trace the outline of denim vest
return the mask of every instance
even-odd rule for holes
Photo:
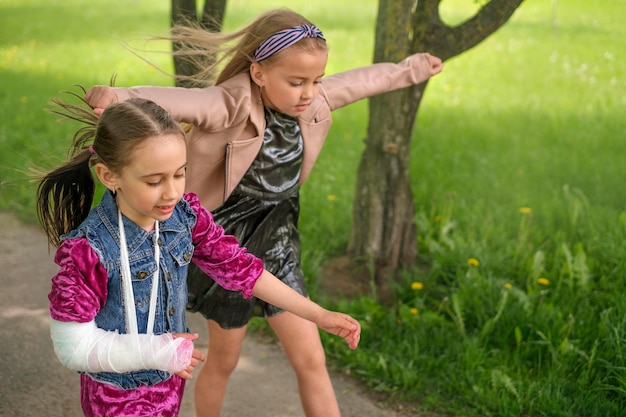
[[[187,332],[185,313],[188,295],[186,279],[188,266],[191,260],[193,252],[191,229],[196,223],[196,214],[184,199],[177,204],[172,216],[168,220],[159,223],[160,268],[159,275],[159,292],[154,323],[154,334]],[[99,328],[120,333],[127,333],[122,287],[118,219],[118,210],[113,195],[107,190],[99,205],[92,209],[87,218],[77,229],[63,236],[62,239],[85,237],[108,273],[108,292],[106,302],[94,319]],[[139,333],[146,333],[153,276],[156,266],[154,255],[154,231],[146,232],[123,215],[135,304],[132,308],[136,311],[138,328]],[[135,389],[143,385],[150,386],[169,379],[171,375],[166,372],[155,370],[143,370],[127,373],[86,373],[96,381],[111,384],[125,390]]]

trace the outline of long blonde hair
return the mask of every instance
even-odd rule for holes
[[[207,86],[221,83],[234,76],[248,71],[254,60],[253,56],[260,43],[276,32],[297,26],[313,24],[308,20],[294,11],[284,8],[267,11],[259,15],[248,24],[241,28],[229,33],[210,32],[195,22],[189,21],[173,26],[171,35],[167,37],[161,37],[157,39],[166,39],[176,43],[177,47],[173,54],[190,63],[192,67],[201,69],[198,73],[190,75],[180,75],[176,77],[199,86]],[[319,38],[305,38],[292,46],[309,50],[327,50],[326,42]],[[280,58],[280,52],[261,63],[267,65]],[[221,67],[219,74],[215,75]]]

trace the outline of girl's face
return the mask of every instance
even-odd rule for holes
[[[186,145],[184,140],[181,136],[174,134],[149,137],[134,148],[131,153],[131,161],[129,165],[123,168],[119,174],[113,174],[117,193],[116,200],[121,212],[141,228],[148,231],[153,229],[155,220],[163,221],[168,219],[171,215],[177,202],[182,198],[185,186],[186,156]]]
[[[270,63],[253,63],[250,68],[252,79],[261,89],[261,93],[264,105],[295,118],[300,115],[308,108],[314,98],[318,95],[322,77],[324,76],[328,55],[326,50],[304,50],[294,46],[280,52],[280,58]]]

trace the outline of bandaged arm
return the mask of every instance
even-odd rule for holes
[[[49,295],[51,320],[51,335],[55,352],[61,363],[70,369],[89,372],[127,372],[147,369],[160,370],[175,373],[187,368],[191,362],[193,342],[184,338],[174,338],[173,334],[150,335],[144,334],[136,335],[119,333],[98,328],[94,318],[106,301],[107,295],[108,272],[101,263],[97,254],[90,246],[86,238],[64,240],[55,253],[55,261],[59,266],[59,272],[52,279],[52,288]]]
[[[190,365],[193,348],[193,341],[183,338],[174,338],[172,334],[167,333],[159,335],[139,334],[123,334],[98,328],[93,320],[87,323],[69,322],[63,322],[51,319],[51,333],[55,354],[64,366],[73,370],[89,372],[110,372],[121,373],[149,369],[165,371],[171,373],[176,373],[185,369]]]

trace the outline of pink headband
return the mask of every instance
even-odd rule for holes
[[[302,38],[319,38],[325,41],[323,34],[320,29],[313,25],[301,25],[274,33],[262,42],[256,50],[254,54],[254,58],[257,63],[268,58],[278,53],[300,41]]]

